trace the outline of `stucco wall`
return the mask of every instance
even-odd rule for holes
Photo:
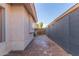
[[[24,49],[24,9],[23,5],[12,5],[11,8],[11,12],[12,10],[11,15],[11,20],[7,21],[9,22],[10,34],[11,37],[9,38],[11,38],[12,50],[20,50]]]
[[[1,42],[0,43],[0,55],[2,55],[7,54],[10,50],[11,52],[11,48],[10,44],[11,46],[10,42],[11,43],[9,38],[10,36],[9,37],[10,30],[8,24],[9,26],[8,21],[9,20],[11,19],[8,17],[11,17],[10,6],[7,4],[0,4],[0,6],[2,6],[5,10],[5,16],[4,14],[5,18],[5,23],[4,21],[5,25],[4,23],[5,27],[5,41]]]
[[[28,13],[24,8],[24,42],[25,40],[24,46],[26,47],[33,39],[34,38],[30,36],[34,36],[32,35],[34,34],[30,35],[30,30],[34,30],[32,28],[32,24],[34,22],[32,18],[30,14],[28,14]],[[32,21],[33,21],[33,22],[32,22]]]
[[[17,4],[12,5],[6,4],[0,4],[0,6],[4,7],[5,9],[5,41],[4,42],[0,42],[0,55],[4,55],[11,51],[12,50],[24,50],[25,48],[32,40],[30,37],[31,35],[29,33],[29,25],[31,30],[31,25],[30,27],[31,23],[31,22],[28,21],[32,18],[30,17],[29,16],[29,15],[27,11],[27,9],[26,11],[23,5],[17,5],[19,4],[15,5]]]
[[[32,24],[30,23],[31,21],[30,20],[31,17],[29,17],[30,14],[27,12],[27,10],[26,11],[23,5],[14,5],[12,6],[12,15],[11,16],[12,16],[12,20],[11,21],[12,23],[11,23],[11,34],[12,34],[12,50],[24,50],[26,46],[32,41],[33,38],[31,38],[31,35],[29,33],[30,32],[30,29],[32,29],[32,28],[30,28],[30,24],[32,26]],[[30,29],[29,29],[30,28]]]

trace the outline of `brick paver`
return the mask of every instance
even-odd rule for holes
[[[71,54],[68,54],[65,50],[64,52],[64,48],[63,50],[60,46],[50,39],[45,35],[42,35],[35,37],[35,39],[31,42],[32,43],[27,46],[29,47],[25,47],[27,48],[23,51],[13,51],[6,55],[11,56],[69,56]]]

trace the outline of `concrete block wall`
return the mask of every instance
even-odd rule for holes
[[[74,12],[70,14],[70,50],[72,53],[72,50],[75,55],[79,55],[79,9]]]
[[[65,16],[60,20],[58,21],[53,25],[51,25],[51,27],[46,29],[47,34],[51,39],[52,37],[52,41],[53,40],[56,42],[68,52],[72,54],[73,55],[79,55],[79,9],[77,9],[77,10]]]

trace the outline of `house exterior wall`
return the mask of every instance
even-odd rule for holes
[[[24,50],[25,48],[25,46],[26,48],[28,44],[32,41],[33,37],[31,39],[30,36],[33,36],[29,34],[29,28],[31,30],[32,29],[31,26],[32,26],[31,23],[32,22],[34,22],[32,17],[31,16],[28,12],[21,3],[21,5],[16,4],[12,5],[8,4],[0,4],[0,7],[1,5],[4,9],[5,7],[5,41],[4,42],[0,42],[0,55],[4,55],[13,50]],[[28,16],[30,15],[30,17]],[[31,20],[32,18],[32,21]]]
[[[10,33],[11,37],[12,45],[12,50],[23,50],[24,48],[24,41],[25,43],[24,38],[24,24],[26,23],[24,23],[26,19],[27,24],[26,22],[27,27],[26,25],[27,29],[26,29],[28,33],[28,19],[29,21],[28,17],[29,16],[24,14],[26,13],[27,14],[27,12],[23,12],[25,11],[25,10],[23,6],[24,5],[12,5],[11,10],[12,8],[11,12],[12,11],[11,17],[12,15],[10,22],[9,20],[9,25],[11,29],[10,30],[11,35]],[[25,16],[27,17],[25,19],[24,15]],[[28,40],[28,35],[27,38]],[[26,32],[26,34],[27,34],[27,33]]]
[[[4,14],[5,18],[5,23],[4,21],[5,25],[5,30],[6,28],[5,33],[5,41],[1,42],[0,43],[0,55],[4,55],[8,53],[10,50],[11,52],[10,40],[9,39],[9,35],[8,34],[10,33],[9,29],[10,31],[8,24],[9,19],[10,20],[11,15],[10,6],[7,4],[0,4],[1,7],[5,8],[5,16]]]
[[[0,7],[0,43],[2,40],[2,9]]]
[[[28,24],[29,22],[28,29],[28,33],[27,37],[25,32],[25,46],[29,44],[33,39],[34,38],[33,35],[34,30],[32,26],[34,22],[32,17],[29,15],[29,17]],[[27,29],[25,25],[25,30],[27,33],[26,29]],[[27,38],[28,35],[28,40]]]

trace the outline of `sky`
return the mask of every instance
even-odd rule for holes
[[[75,4],[73,3],[35,3],[35,6],[38,19],[38,22],[43,22],[44,26],[46,26],[54,20],[59,16],[69,9],[71,7]]]

